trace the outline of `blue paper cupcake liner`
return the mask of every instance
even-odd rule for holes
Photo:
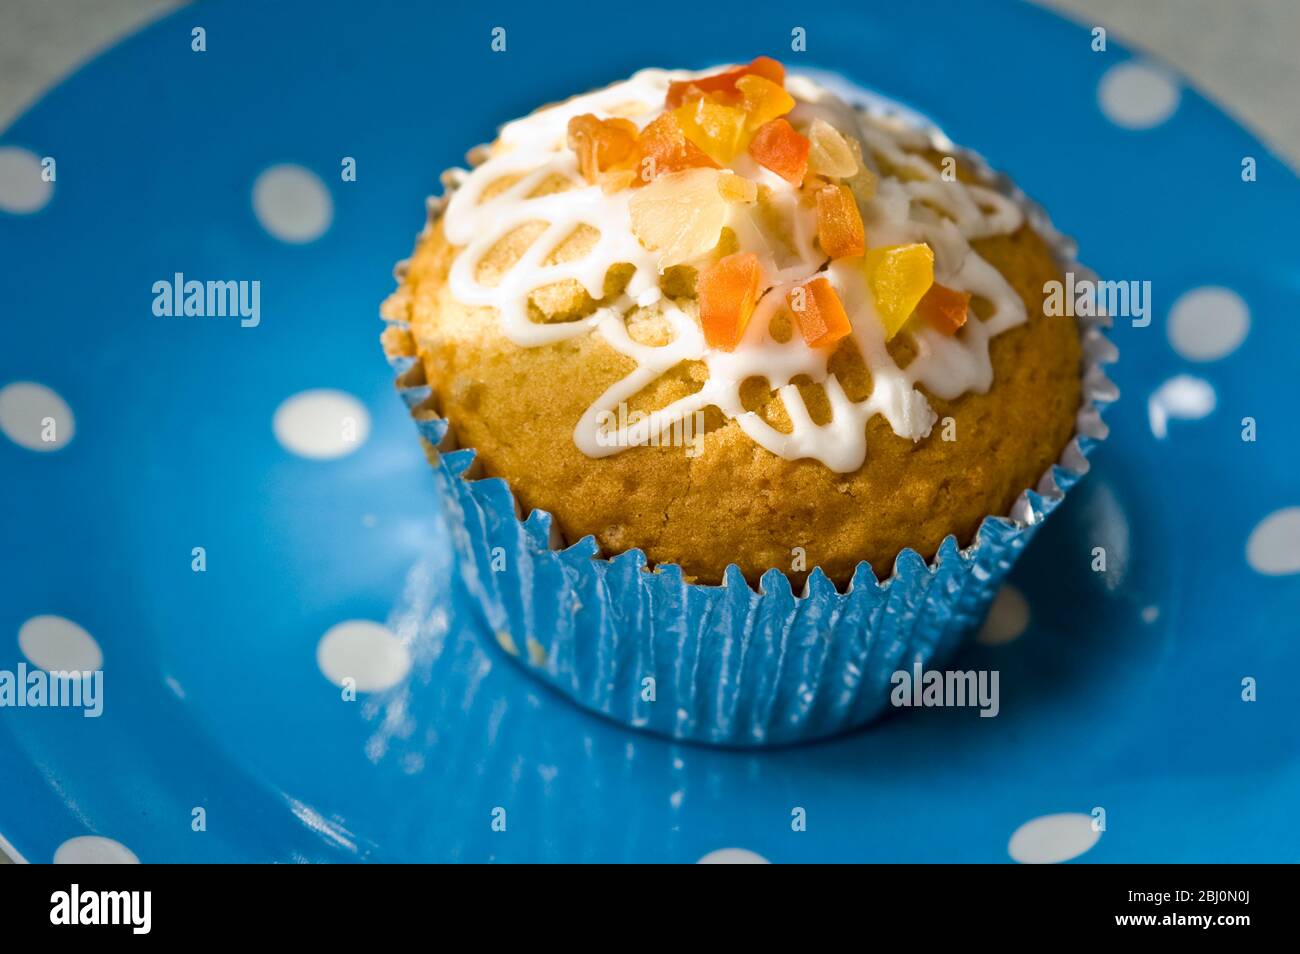
[[[1079,319],[1084,358],[1083,401],[1073,438],[1036,487],[1021,494],[1008,515],[985,517],[971,546],[963,548],[949,535],[929,562],[909,548],[898,554],[890,576],[881,582],[867,563],[860,563],[843,593],[816,567],[798,595],[783,572],[770,568],[753,589],[735,565],[728,566],[721,586],[689,583],[675,564],[650,567],[639,548],[605,559],[591,535],[564,548],[549,513],[536,509],[523,520],[512,491],[501,478],[475,479],[475,451],[456,448],[448,423],[429,410],[431,395],[404,322],[386,315],[395,338],[386,342],[389,359],[422,438],[427,442],[454,549],[456,574],[484,632],[534,675],[576,703],[625,725],[692,742],[751,747],[815,740],[864,725],[890,707],[891,679],[898,670],[938,668],[982,620],[1008,571],[1041,523],[1088,468],[1086,456],[1107,434],[1099,410],[1119,395],[1100,367],[1118,356],[1101,331],[1107,319]],[[1043,211],[971,151],[957,148],[936,129],[927,129],[934,145],[969,161],[992,185],[1021,204],[1029,223],[1052,246],[1062,269],[1096,278],[1074,260],[1074,245],[1053,228]],[[443,178],[449,190],[459,182],[454,171]],[[431,222],[445,200],[431,199]]]

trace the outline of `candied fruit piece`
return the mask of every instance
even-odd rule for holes
[[[756,183],[746,177],[733,173],[724,173],[718,178],[718,189],[720,193],[727,201],[745,204],[752,204],[756,202],[758,191]]]
[[[829,185],[818,190],[816,196],[818,231],[818,239],[825,253],[833,259],[849,258],[863,255],[865,250],[865,236],[863,222],[852,191],[846,185]]]
[[[688,101],[671,113],[677,120],[685,136],[715,161],[724,165],[730,163],[742,147],[747,115],[744,110],[717,103],[705,98]]]
[[[795,131],[788,121],[783,118],[778,118],[763,125],[757,130],[749,147],[749,152],[756,161],[796,186],[801,184],[807,169],[808,157],[811,145],[808,139]]]
[[[638,179],[636,170],[628,166],[624,165],[601,173],[598,180],[604,192],[610,194],[635,185]]]
[[[665,101],[665,107],[670,111],[674,110],[688,102],[702,98],[711,98],[713,101],[729,105],[738,105],[741,101],[739,94],[734,89],[724,90],[708,90],[697,85],[700,80],[675,82],[670,87],[670,91]]]
[[[588,183],[597,183],[600,173],[610,169],[630,156],[637,141],[638,133],[636,125],[629,120],[621,118],[602,119],[592,114],[582,114],[570,119],[567,129],[567,144],[577,155],[581,174]]]
[[[716,170],[697,168],[661,175],[630,198],[629,205],[632,230],[642,245],[651,250],[660,252],[658,266],[661,272],[672,266],[700,258],[718,245],[726,218],[728,203],[720,191],[719,180],[725,177]]]
[[[704,269],[698,277],[697,286],[700,319],[706,342],[709,346],[729,351],[734,349],[741,340],[758,299],[763,274],[756,254],[749,252],[740,252],[726,256]]]
[[[673,110],[689,100],[710,95],[719,101],[732,103],[738,100],[737,81],[745,75],[757,75],[779,86],[783,85],[785,76],[784,66],[770,57],[759,56],[745,66],[717,74],[671,83],[666,98],[666,108]]]
[[[872,201],[875,195],[877,182],[877,176],[864,164],[860,143],[856,138],[850,137],[845,140],[849,148],[857,167],[853,175],[845,180],[845,184],[849,186],[861,207]]]
[[[773,83],[783,86],[785,79],[785,69],[782,63],[773,58],[765,56],[758,56],[749,63],[745,70],[750,74],[759,76]]]
[[[746,131],[752,132],[768,122],[789,113],[795,107],[795,99],[780,85],[759,75],[749,74],[739,78],[735,84],[742,97],[741,107],[746,115]]]
[[[709,261],[714,261],[731,254],[741,251],[740,244],[736,233],[731,227],[724,227],[721,231],[721,235],[717,245],[709,252]]]
[[[852,328],[842,304],[831,283],[825,277],[819,277],[790,291],[787,296],[787,303],[797,323],[805,342],[811,347],[826,347],[834,344],[850,334]]]
[[[820,118],[815,118],[809,128],[808,137],[811,144],[808,163],[810,172],[832,179],[849,179],[856,174],[860,165],[846,138],[831,124]]]
[[[692,168],[717,168],[718,164],[685,136],[680,124],[672,113],[664,113],[640,131],[633,157],[638,180],[633,185],[644,185],[659,176]]]
[[[933,283],[934,254],[931,248],[923,243],[873,248],[866,253],[864,262],[869,284],[876,303],[877,311],[886,330],[886,340],[892,339],[903,326]]]
[[[851,189],[859,205],[867,204],[875,197],[877,180],[876,175],[864,167],[844,183]]]
[[[969,304],[972,297],[970,293],[954,290],[935,282],[921,299],[916,308],[917,314],[942,333],[951,337],[967,322]]]

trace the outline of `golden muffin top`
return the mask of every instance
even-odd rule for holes
[[[971,248],[970,240],[1014,232],[1023,222],[1017,205],[988,187],[964,181],[904,149],[912,135],[903,127],[866,119],[806,79],[790,76],[773,60],[761,58],[746,66],[707,76],[653,70],[506,125],[490,157],[460,182],[444,214],[446,239],[463,248],[450,272],[450,291],[463,304],[493,307],[506,337],[526,348],[595,332],[637,367],[590,406],[573,431],[577,447],[593,458],[649,442],[706,407],[716,407],[759,445],[786,459],[813,457],[837,472],[855,471],[866,459],[866,421],[880,414],[901,438],[928,437],[937,416],[917,384],[948,399],[992,385],[989,339],[1027,320],[1025,307],[1004,277]],[[701,362],[708,371],[704,385],[692,395],[632,420],[625,403],[654,379],[684,362]],[[846,338],[857,348],[874,381],[871,394],[850,400],[828,363]],[[562,282],[576,283],[597,306],[583,314],[539,315],[529,296]],[[744,382],[764,378],[784,402],[789,428],[779,431],[743,401]],[[649,348],[628,334],[629,312],[656,307],[672,340]],[[522,229],[535,233],[526,251],[504,269],[484,267],[494,249]],[[828,423],[816,424],[800,396],[796,378],[822,384],[832,413]],[[889,342],[905,330],[912,342],[905,368],[890,352]],[[677,303],[693,277],[698,308],[690,315]],[[966,321],[972,297],[988,302],[984,321]],[[772,320],[785,312],[798,334]]]
[[[652,563],[677,563],[695,581],[716,582],[733,562],[752,580],[772,566],[800,581],[815,565],[843,584],[863,559],[883,578],[904,547],[930,558],[949,533],[965,545],[985,515],[1000,515],[1055,462],[1072,435],[1081,397],[1079,336],[1074,322],[1044,315],[1043,286],[1060,276],[1051,251],[1012,202],[955,157],[936,152],[930,137],[900,122],[863,116],[818,86],[761,57],[749,65],[706,74],[652,70],[505,125],[496,144],[473,153],[474,168],[448,174],[449,197],[435,213],[383,314],[410,327],[388,341],[389,350],[419,355],[416,369],[433,391],[427,410],[446,416],[459,443],[474,448],[484,473],[507,478],[523,509],[546,509],[568,542],[593,534],[607,555],[639,546]]]

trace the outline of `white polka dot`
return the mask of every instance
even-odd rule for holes
[[[1093,847],[1101,837],[1101,831],[1094,829],[1092,816],[1081,813],[1061,813],[1038,817],[1023,824],[1014,833],[1008,843],[1008,852],[1015,861],[1024,864],[1060,863],[1082,855]]]
[[[1229,289],[1215,286],[1207,286],[1190,290],[1177,299],[1171,309],[1168,324],[1168,335],[1172,346],[1183,358],[1195,361],[1212,361],[1228,355],[1240,345],[1248,333],[1250,322],[1249,309],[1241,297]]]
[[[1143,608],[1140,612],[1140,616],[1143,622],[1150,624],[1154,623],[1159,618],[1160,612],[1159,606],[1150,605]]]
[[[712,851],[698,860],[697,864],[769,864],[769,860],[750,850],[738,848],[726,848]]]
[[[55,864],[139,864],[139,859],[130,849],[115,840],[100,836],[91,835],[74,837],[62,843],[55,852],[53,860]]]
[[[1004,584],[994,601],[984,624],[977,638],[978,643],[989,645],[1000,645],[1014,640],[1023,634],[1028,625],[1030,616],[1028,603],[1020,590],[1011,584]]]
[[[16,147],[0,147],[0,210],[11,213],[28,214],[43,208],[50,200],[53,190],[53,183],[43,179],[41,159],[30,151]]]
[[[1248,562],[1257,572],[1268,575],[1282,575],[1300,573],[1300,507],[1288,507],[1271,514],[1258,524],[1252,532],[1247,542],[1246,553]]]
[[[69,406],[57,393],[45,386],[32,382],[14,382],[0,389],[0,428],[9,439],[23,447],[42,452],[55,450],[64,446],[71,440],[75,432],[75,418]]]
[[[346,679],[354,679],[356,690],[368,692],[386,689],[398,684],[409,672],[411,662],[408,650],[401,640],[389,629],[377,623],[363,620],[350,620],[336,625],[326,632],[318,644],[317,661],[321,671],[334,685],[343,686]]]
[[[1130,61],[1111,67],[1103,76],[1098,87],[1098,99],[1101,110],[1115,124],[1128,129],[1147,129],[1166,121],[1178,107],[1180,96],[1180,87],[1175,77],[1168,71],[1156,65],[1134,61]]]
[[[370,420],[365,407],[351,395],[332,389],[313,389],[301,392],[285,400],[276,410],[273,419],[273,430],[278,441],[288,450],[301,456],[316,459],[338,458],[353,452],[364,443],[369,434]]]
[[[269,167],[259,175],[254,185],[252,198],[255,214],[264,228],[275,237],[290,243],[305,243],[317,239],[329,228],[333,213],[332,199],[326,186],[316,174],[298,165],[283,164]]]
[[[1156,439],[1166,439],[1169,419],[1188,420],[1198,420],[1210,414],[1217,405],[1217,396],[1212,386],[1205,380],[1189,375],[1178,375],[1165,382],[1153,392],[1148,401],[1149,426]]]
[[[27,620],[19,629],[18,638],[20,649],[31,663],[47,671],[89,671],[101,669],[103,662],[103,654],[95,639],[79,625],[63,617],[54,615],[40,615]]]

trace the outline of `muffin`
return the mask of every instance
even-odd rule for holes
[[[471,153],[472,171],[453,170],[382,314],[390,324],[383,341],[438,471],[470,599],[502,646],[586,706],[677,737],[747,745],[814,737],[862,723],[885,707],[893,669],[934,661],[979,621],[1012,559],[1084,465],[1088,444],[1104,435],[1092,401],[1112,395],[1089,365],[1110,352],[1096,330],[1044,312],[1045,291],[1063,276],[1063,243],[1033,206],[936,133],[856,109],[763,56],[747,65],[702,73],[651,70],[505,125],[495,143]]]

